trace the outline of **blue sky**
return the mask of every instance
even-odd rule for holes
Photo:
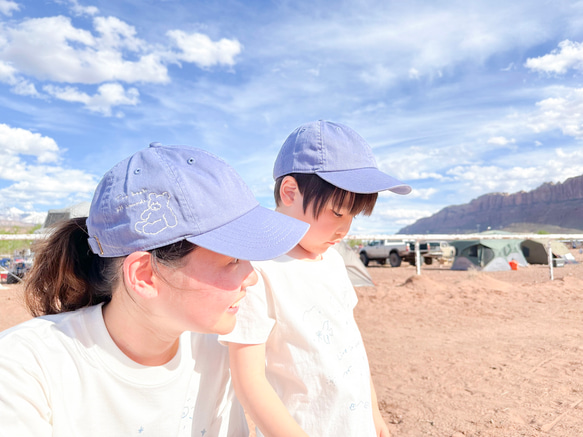
[[[560,182],[583,173],[583,2],[535,0],[513,1],[311,1],[43,0],[0,0],[0,216],[14,210],[40,213],[89,200],[101,175],[117,162],[154,141],[202,147],[226,159],[239,172],[265,207],[273,207],[271,168],[279,148],[289,133],[302,123],[322,119],[348,124],[372,145],[380,168],[414,187],[410,195],[381,194],[372,218],[356,218],[351,234],[392,233],[449,205],[465,203],[485,193],[531,190],[548,181]]]

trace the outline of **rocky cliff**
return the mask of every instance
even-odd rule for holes
[[[516,231],[536,231],[533,226],[543,230],[547,228],[569,230],[583,230],[583,175],[568,179],[562,183],[546,183],[532,191],[526,192],[522,191],[513,194],[503,193],[494,193],[483,195],[466,204],[447,207],[430,217],[421,219],[399,231],[404,234],[441,233],[462,233],[484,231],[488,229],[506,229],[510,228]]]

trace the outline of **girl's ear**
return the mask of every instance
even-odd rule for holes
[[[140,297],[146,299],[154,298],[158,296],[158,291],[154,279],[155,274],[153,270],[151,255],[149,252],[141,252],[134,252],[126,257],[123,264],[124,276],[127,286]]]
[[[291,206],[298,198],[301,198],[297,182],[292,176],[285,176],[280,186],[280,196],[282,204],[287,207]]]

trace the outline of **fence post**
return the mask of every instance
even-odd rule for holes
[[[551,240],[549,240],[547,244],[548,263],[549,267],[550,275],[550,280],[552,281],[554,280],[553,271],[553,255],[551,247]]]
[[[415,245],[416,269],[417,275],[420,275],[421,273],[421,264],[420,245],[419,240],[415,240]]]

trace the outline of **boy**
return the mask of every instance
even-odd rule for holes
[[[356,132],[344,125],[323,121],[301,125],[285,141],[274,165],[276,211],[310,223],[310,229],[297,246],[285,255],[274,260],[253,264],[260,274],[257,286],[251,288],[238,313],[239,320],[233,333],[221,337],[222,342],[228,342],[232,377],[238,398],[258,428],[257,436],[346,436],[351,437],[388,436],[389,432],[379,410],[362,339],[353,316],[357,298],[340,255],[329,248],[343,239],[348,232],[353,218],[360,213],[371,215],[379,191],[389,190],[399,194],[408,194],[412,188],[378,170],[371,148]]]

